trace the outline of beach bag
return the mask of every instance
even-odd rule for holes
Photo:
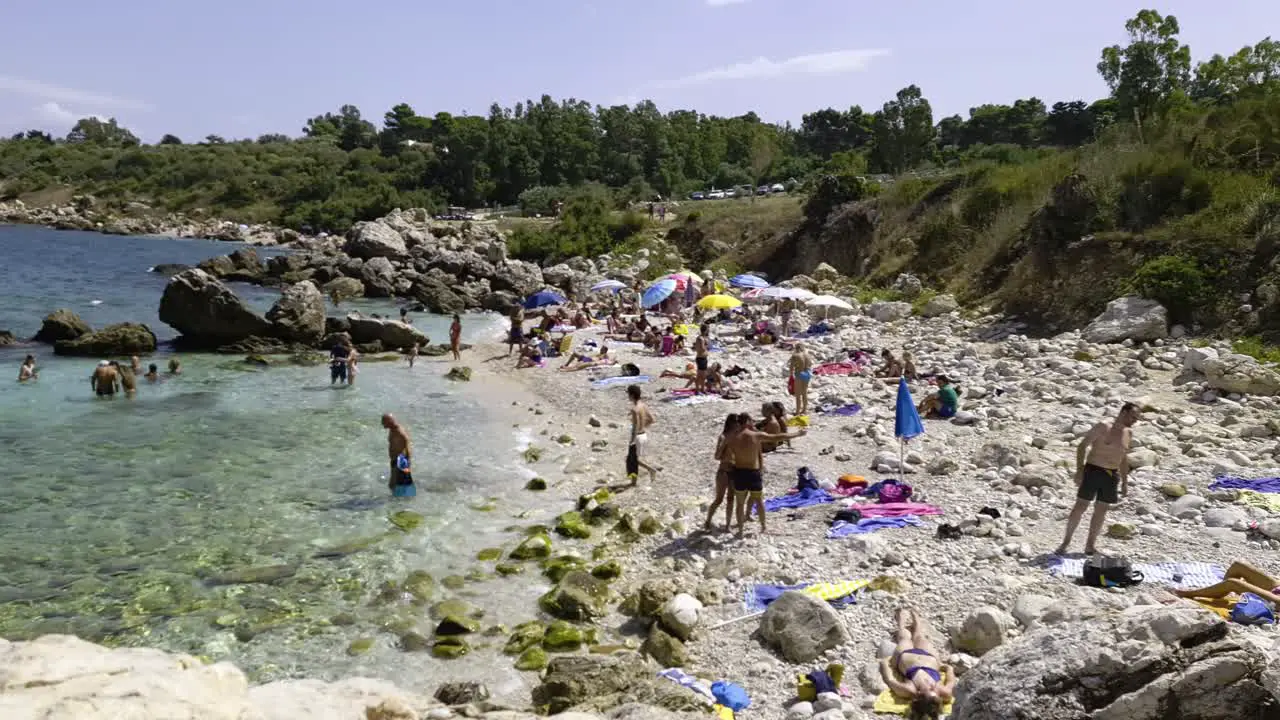
[[[631,377],[639,376],[640,372],[638,366],[633,363],[626,363],[621,366],[622,376]]]
[[[723,681],[717,681],[711,685],[712,693],[718,703],[736,712],[748,708],[751,704],[750,698],[744,688],[734,683]]]
[[[1266,601],[1252,593],[1244,593],[1241,598],[1230,611],[1230,620],[1243,625],[1259,625],[1272,624],[1276,623],[1276,617],[1272,609]]]
[[[787,387],[787,391],[789,395],[795,395],[795,380],[794,376],[790,376],[788,380]]]
[[[907,502],[913,494],[913,488],[909,485],[893,480],[885,480],[880,485],[878,491],[879,503],[898,503]]]
[[[1133,570],[1130,562],[1127,558],[1096,555],[1087,559],[1084,566],[1081,584],[1092,587],[1129,587],[1139,584],[1145,579],[1141,572]]]
[[[797,470],[797,489],[801,491],[808,489],[816,490],[820,489],[820,484],[815,474],[807,467],[802,467]]]

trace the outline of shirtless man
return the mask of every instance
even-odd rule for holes
[[[789,368],[794,386],[793,390],[795,398],[795,415],[807,415],[808,399],[808,387],[812,377],[812,361],[805,348],[803,343],[797,343],[789,362]]]
[[[641,386],[632,384],[628,387],[626,392],[633,405],[630,412],[631,430],[628,452],[626,459],[626,471],[633,487],[638,484],[638,474],[641,467],[650,473],[650,483],[656,479],[656,469],[643,460],[645,447],[647,443],[647,430],[654,423],[654,419],[647,406],[642,400]]]
[[[382,416],[381,421],[382,426],[388,430],[388,453],[390,465],[389,488],[393,494],[411,494],[397,488],[410,487],[414,485],[410,469],[402,469],[399,459],[402,454],[406,460],[405,467],[411,467],[412,455],[411,442],[406,431],[391,414],[387,413]]]
[[[699,394],[707,392],[706,382],[708,367],[709,335],[710,329],[709,325],[703,324],[700,329],[700,333],[695,340],[693,347],[695,355],[696,374],[694,380],[694,391]]]
[[[148,366],[148,370],[144,377],[149,383],[156,383],[160,381],[160,376],[158,370],[158,364],[152,363]]]
[[[134,355],[130,359],[130,368],[132,372],[136,375],[141,374],[142,368],[139,356]]]
[[[119,389],[119,378],[116,368],[112,366],[110,362],[102,360],[91,375],[91,387],[98,397],[112,397]]]
[[[729,466],[729,479],[736,498],[738,527],[738,533],[744,532],[749,502],[758,514],[762,533],[767,532],[763,496],[763,457],[762,444],[768,442],[779,442],[804,436],[807,432],[803,429],[788,433],[767,433],[756,430],[752,424],[749,414],[743,413],[739,416],[740,430],[726,439],[723,455]]]
[[[20,368],[18,376],[18,382],[26,382],[38,378],[38,371],[35,365],[35,359],[34,355],[27,354]]]
[[[132,369],[132,365],[128,368],[121,366],[118,362],[112,361],[111,365],[116,369],[122,389],[127,397],[133,397],[136,393],[136,376]]]
[[[1078,489],[1076,502],[1069,515],[1062,545],[1054,552],[1058,555],[1066,554],[1073,535],[1090,503],[1095,502],[1085,547],[1085,554],[1096,553],[1096,541],[1104,525],[1108,509],[1128,493],[1128,470],[1127,456],[1131,441],[1131,428],[1140,418],[1140,409],[1135,403],[1125,402],[1113,423],[1098,423],[1083,438],[1077,449],[1077,468],[1074,481]]]

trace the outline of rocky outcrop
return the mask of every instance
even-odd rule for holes
[[[364,262],[360,270],[360,278],[364,287],[364,294],[369,297],[391,297],[396,293],[397,275],[396,269],[386,257],[375,257]]]
[[[262,281],[265,274],[265,266],[254,249],[250,248],[242,248],[228,255],[214,257],[201,262],[198,267],[213,276],[221,280],[237,282],[257,283]]]
[[[357,315],[349,315],[346,319],[349,324],[349,333],[353,342],[358,345],[380,342],[384,348],[408,348],[416,343],[424,346],[429,343],[429,336],[410,325],[399,321],[376,318],[369,318]]]
[[[921,307],[920,314],[924,317],[936,317],[950,313],[959,309],[959,304],[954,296],[950,294],[940,294],[931,298]]]
[[[761,619],[759,631],[762,638],[791,663],[804,663],[813,661],[827,651],[848,641],[848,636],[840,617],[826,602],[810,595],[790,590],[770,604]]]
[[[1086,341],[1093,343],[1113,343],[1131,340],[1136,342],[1149,341],[1168,337],[1168,311],[1159,303],[1153,300],[1132,296],[1126,296],[1110,301],[1105,311],[1093,320],[1083,331],[1083,336]]]
[[[344,299],[363,297],[365,292],[363,283],[358,279],[347,277],[339,277],[326,282],[321,289],[326,296]]]
[[[55,343],[61,340],[73,340],[92,331],[91,327],[75,313],[68,309],[58,309],[46,316],[43,321],[40,329],[32,339],[38,342]]]
[[[54,348],[55,354],[73,356],[112,356],[153,353],[157,346],[156,336],[146,325],[135,323],[118,323],[70,340],[61,340],[55,343]]]
[[[0,222],[36,225],[61,229],[85,230],[120,235],[147,235],[190,238],[202,238],[243,242],[253,245],[271,245],[301,242],[304,238],[296,231],[265,224],[242,224],[220,220],[190,217],[180,213],[160,213],[143,203],[131,202],[123,208],[102,208],[91,195],[75,196],[70,204],[41,207],[28,206],[20,201],[0,202]]]
[[[1280,394],[1280,371],[1272,367],[1263,366],[1250,356],[1238,354],[1227,354],[1222,356],[1207,357],[1200,362],[1200,367],[1210,387],[1231,393],[1271,396]]]
[[[621,652],[609,656],[587,655],[557,656],[552,659],[540,683],[533,691],[533,703],[538,706],[545,706],[553,714],[569,711],[586,712],[611,710],[632,703],[641,703],[671,711],[705,713],[706,707],[696,696],[677,684],[656,676],[658,668],[633,652]]]
[[[880,322],[888,323],[904,319],[911,316],[912,308],[910,303],[895,301],[881,301],[877,300],[864,307],[865,314]]]
[[[17,344],[18,340],[11,331],[5,330],[0,330],[0,347],[8,346]]]
[[[268,312],[265,319],[272,325],[272,334],[282,340],[314,345],[320,341],[325,334],[325,301],[318,288],[311,281],[303,281],[286,288],[279,299]]]
[[[1118,615],[1082,622],[1034,629],[1020,639],[993,650],[960,679],[953,716],[967,720],[1163,720],[1170,718],[1221,720],[1243,718],[1280,719],[1280,672],[1274,670],[1277,660],[1274,642],[1250,629],[1231,626],[1214,614],[1192,607],[1136,606]]]
[[[366,259],[378,257],[389,258],[402,258],[408,254],[408,249],[400,233],[380,220],[376,221],[357,223],[352,229],[348,240],[343,247],[344,252],[351,257]]]
[[[159,318],[183,335],[183,342],[191,347],[210,348],[231,344],[252,336],[269,336],[272,326],[262,316],[253,311],[231,290],[203,270],[193,269],[179,274],[171,279],[165,289],[160,302]]]

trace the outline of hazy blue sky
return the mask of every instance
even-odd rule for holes
[[[1177,15],[1197,61],[1217,52],[1228,53],[1280,29],[1278,0],[1169,0],[1158,5],[1127,0],[904,0],[895,3],[858,0],[554,0],[221,0],[213,3],[190,0],[70,0],[30,2],[12,1],[0,14],[0,133],[38,126],[64,133],[77,116],[114,116],[151,142],[167,131],[193,141],[211,133],[240,138],[274,131],[298,135],[306,118],[351,102],[376,122],[391,105],[406,100],[419,112],[485,113],[495,99],[505,105],[546,93],[607,104],[651,97],[662,109],[687,108],[726,116],[754,110],[769,121],[797,121],[804,112],[823,107],[876,109],[903,85],[918,83],[940,117],[986,102],[1007,102],[1034,95],[1047,101],[1097,98],[1107,91],[1094,70],[1102,46],[1124,41],[1123,22],[1144,6]]]

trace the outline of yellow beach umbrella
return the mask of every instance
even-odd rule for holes
[[[704,310],[716,310],[737,308],[742,305],[741,301],[729,295],[717,294],[712,294],[701,298],[696,304],[697,308]]]

